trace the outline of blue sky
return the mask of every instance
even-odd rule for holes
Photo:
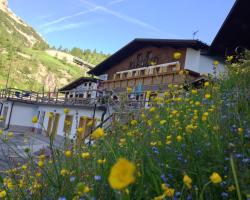
[[[194,31],[199,30],[196,38],[210,44],[215,36],[233,5],[236,0],[9,0],[9,7],[19,16],[41,33],[51,46],[57,46],[61,45],[66,48],[71,48],[75,46],[85,49],[94,49],[108,53],[113,53],[127,43],[135,38],[172,38],[191,39]]]

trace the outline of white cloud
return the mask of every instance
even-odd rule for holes
[[[58,26],[53,26],[45,27],[42,31],[43,34],[53,33],[54,32],[58,32],[66,30],[76,29],[82,27],[87,26],[93,24],[93,22],[82,22],[80,23],[72,23],[64,25]]]
[[[65,16],[52,21],[46,23],[42,25],[41,24],[41,28],[45,28],[50,26],[53,25],[57,24],[66,20],[79,16],[85,15],[92,12],[96,11],[99,8],[93,8],[95,9],[91,9],[84,11],[79,12],[72,15]]]
[[[104,12],[122,20],[139,26],[146,28],[161,34],[165,34],[167,33],[165,33],[156,27],[148,23],[143,21],[136,18],[131,17],[127,15],[114,11],[103,6],[100,6],[90,2],[90,1],[85,0],[81,0],[84,4],[92,8],[93,9],[98,8],[98,10],[102,10]],[[167,34],[170,35],[175,37],[175,36],[171,34]]]
[[[122,20],[129,23],[133,24],[146,29],[152,31],[152,34],[165,35],[165,36],[174,37],[179,37],[175,35],[170,33],[167,33],[156,27],[144,21],[121,13],[110,9],[106,7],[95,4],[87,0],[79,0],[89,9],[84,11],[83,11],[70,15],[68,15],[46,23],[41,26],[42,32],[49,32],[46,30],[60,29],[60,27],[51,27],[52,25],[55,26],[55,25],[70,19],[80,16],[88,14],[92,12],[101,11],[112,16]],[[125,1],[123,0],[111,0],[107,5],[107,6],[116,4]]]

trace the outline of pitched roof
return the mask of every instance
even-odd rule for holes
[[[249,9],[250,5],[250,1],[248,0],[236,0],[236,1],[230,12],[224,22],[212,43],[209,52],[215,55],[219,55],[224,56],[225,54],[229,54],[234,53],[235,49],[239,46],[241,46],[250,49],[250,13]]]
[[[88,72],[89,74],[100,75],[104,73],[105,71],[109,69],[114,65],[118,63],[140,49],[150,46],[157,47],[167,47],[180,48],[184,48],[203,49],[208,49],[208,45],[198,40],[194,40],[176,39],[147,39],[137,38],[139,39],[135,39],[119,50],[111,56],[98,65],[93,69]]]
[[[80,85],[83,83],[88,82],[94,82],[96,83],[99,79],[94,78],[90,77],[81,77],[76,80],[72,82],[60,89],[58,90],[61,91],[66,91],[71,90]]]

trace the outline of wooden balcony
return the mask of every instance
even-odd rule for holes
[[[101,101],[102,103],[101,95],[97,95],[100,93],[98,92],[102,93],[102,91],[96,90],[82,91],[82,93],[87,92],[92,93],[90,92],[95,92],[96,96],[94,97],[89,97],[84,95],[77,92],[72,95],[68,95],[73,93],[71,92],[73,91],[63,91],[40,93],[32,91],[27,91],[11,88],[6,88],[8,89],[4,89],[0,90],[0,100],[12,100],[16,101],[21,102],[36,104],[49,104],[58,105],[73,106],[71,105],[78,106],[92,106],[96,103],[97,104],[102,104]]]
[[[155,91],[161,89],[167,89],[168,85],[171,84],[186,84],[190,83],[200,77],[200,74],[196,72],[189,70],[185,70],[183,74],[181,69],[176,71],[168,72],[162,72],[144,75],[135,75],[130,77],[124,78],[118,78],[111,80],[104,81],[102,87],[109,91],[114,90],[112,91],[120,92],[124,91],[128,87],[129,87],[133,88],[139,85],[143,86],[142,87],[142,91],[150,90]]]

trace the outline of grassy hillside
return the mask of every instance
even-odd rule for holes
[[[88,69],[83,69],[75,65],[68,64],[63,60],[59,60],[56,58],[48,55],[44,50],[50,47],[44,40],[33,28],[29,26],[10,11],[4,11],[0,9],[0,76],[0,88],[5,87],[8,75],[10,73],[8,87],[12,87],[20,89],[42,91],[44,86],[44,90],[52,90],[57,89],[84,75]],[[81,58],[85,58],[93,64],[96,64],[107,57],[99,53],[90,51],[86,54],[87,56]]]
[[[218,200],[231,199],[245,200],[250,198],[250,141],[250,55],[247,58],[236,64],[228,64],[228,74],[220,79],[212,79],[205,83],[204,88],[198,90],[193,88],[189,91],[185,91],[180,86],[170,85],[164,96],[156,96],[149,109],[141,110],[137,119],[131,115],[126,124],[121,124],[118,119],[111,130],[98,129],[92,133],[93,144],[89,146],[85,144],[78,146],[74,142],[70,143],[65,132],[65,146],[58,149],[51,144],[50,148],[51,156],[47,157],[42,154],[37,158],[32,157],[27,149],[26,163],[22,166],[12,169],[0,176],[0,189],[2,196],[8,199],[72,199],[76,200],[83,199],[112,199],[127,200],[131,199],[156,200]],[[2,141],[8,144],[13,134],[2,133]],[[83,130],[79,127],[76,134],[80,134]],[[68,110],[67,114],[72,111]]]
[[[48,55],[44,51],[40,50],[34,50],[30,48],[22,48],[21,51],[14,51],[11,53],[5,53],[0,55],[0,71],[1,69],[0,78],[0,87],[4,87],[6,83],[9,70],[10,68],[10,75],[8,87],[11,87],[23,89],[41,91],[44,84],[46,90],[54,90],[55,88],[59,88],[84,74],[84,70],[72,65],[67,64],[55,58]]]
[[[19,50],[23,47],[32,47],[39,49],[43,49],[48,48],[48,45],[34,29],[23,22],[22,20],[18,19],[14,20],[11,16],[14,14],[10,12],[5,12],[0,9],[0,20],[1,18],[0,25],[0,48],[10,48],[10,46],[14,48],[15,50]]]

